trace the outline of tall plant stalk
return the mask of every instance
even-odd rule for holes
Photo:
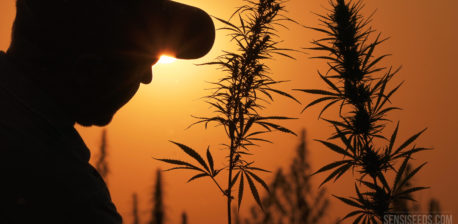
[[[182,220],[181,218],[182,221],[180,222],[183,224],[187,224],[188,223],[187,219],[188,221],[188,217],[186,212],[183,212],[181,216]]]
[[[290,57],[287,53],[288,49],[278,47],[276,28],[289,19],[282,14],[284,1],[280,0],[259,0],[255,1],[245,1],[246,5],[239,7],[229,20],[215,18],[225,25],[222,29],[229,31],[232,42],[239,48],[233,52],[226,51],[214,61],[203,65],[216,65],[227,74],[216,82],[211,83],[213,92],[205,97],[206,101],[215,112],[209,117],[197,117],[198,121],[192,125],[203,123],[207,129],[208,123],[214,123],[224,129],[228,141],[222,144],[227,150],[227,165],[222,168],[215,168],[212,154],[207,147],[206,161],[193,149],[181,143],[173,142],[175,144],[199,164],[195,165],[184,161],[172,159],[158,159],[177,166],[170,170],[183,169],[196,171],[199,173],[188,180],[190,181],[204,177],[210,178],[226,198],[228,224],[232,224],[231,207],[234,197],[234,188],[238,182],[238,192],[237,199],[239,209],[242,202],[244,191],[244,186],[248,185],[255,200],[262,207],[257,187],[257,183],[268,190],[268,185],[254,172],[261,171],[268,172],[255,166],[253,160],[249,160],[251,154],[249,148],[260,142],[271,142],[261,136],[269,132],[276,131],[293,134],[294,132],[272,121],[292,119],[284,116],[265,116],[261,113],[264,108],[263,104],[273,102],[273,94],[279,94],[297,101],[292,95],[272,87],[284,81],[275,81],[270,75],[269,68],[264,61],[278,55]],[[220,179],[216,178],[222,170],[227,171],[226,181],[226,188],[220,183]]]
[[[400,87],[402,83],[388,91],[393,76],[400,70],[382,67],[378,64],[389,55],[374,56],[375,48],[387,40],[381,38],[379,33],[372,41],[370,36],[376,31],[368,27],[372,17],[365,18],[361,15],[362,1],[330,0],[331,8],[327,15],[320,15],[321,27],[308,27],[326,36],[321,39],[311,42],[314,46],[310,49],[325,53],[313,58],[325,59],[330,70],[324,75],[318,71],[319,76],[327,85],[328,89],[303,89],[299,91],[321,96],[306,106],[304,110],[311,106],[321,103],[325,103],[319,115],[334,105],[338,105],[337,120],[323,119],[333,126],[336,132],[327,140],[317,140],[324,145],[345,158],[327,165],[316,172],[332,171],[322,184],[332,180],[336,181],[345,173],[350,170],[354,170],[356,196],[347,198],[336,196],[339,200],[357,209],[347,215],[344,219],[354,217],[354,223],[382,223],[384,215],[395,210],[393,203],[405,200],[413,200],[411,193],[427,188],[408,186],[409,181],[426,163],[410,170],[406,167],[413,155],[426,149],[411,144],[426,130],[419,131],[395,148],[399,127],[399,121],[390,137],[384,137],[385,126],[391,121],[387,117],[388,112],[401,108],[390,105],[392,96]],[[394,179],[389,181],[390,173],[394,173]]]
[[[282,169],[278,169],[274,178],[270,185],[270,192],[263,199],[264,212],[260,214],[259,209],[253,208],[251,213],[251,217],[245,219],[245,224],[273,224],[277,223],[292,224],[314,224],[319,223],[326,214],[329,204],[325,189],[320,189],[316,194],[312,191],[311,178],[311,170],[308,158],[308,148],[306,142],[305,130],[303,130],[300,137],[300,142],[297,148],[294,158],[291,162],[288,173]]]
[[[156,179],[155,184],[153,188],[152,207],[151,214],[151,219],[150,224],[163,224],[165,220],[164,199],[163,193],[162,172],[159,168],[156,172]]]
[[[133,193],[132,196],[132,210],[133,224],[139,224],[140,222],[138,206],[138,197],[137,193]]]
[[[110,171],[109,170],[109,166],[107,160],[108,155],[107,148],[107,133],[106,129],[103,129],[101,139],[100,151],[95,166],[96,169],[99,173],[102,178],[106,181],[107,181],[107,177]]]

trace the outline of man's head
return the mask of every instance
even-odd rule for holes
[[[141,83],[147,84],[152,80],[151,67],[163,53],[167,53],[179,58],[191,59],[201,57],[209,51],[214,41],[214,27],[210,17],[200,9],[166,0],[17,0],[17,14],[13,29],[12,43],[7,54],[29,73],[31,78],[41,85],[72,117],[77,122],[83,125],[105,125],[109,123],[114,113],[134,95]]]

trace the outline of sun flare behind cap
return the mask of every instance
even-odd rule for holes
[[[215,39],[215,30],[213,22],[210,16],[199,8],[167,0],[21,0],[17,0],[17,13],[13,31],[13,40],[10,52],[25,44],[32,45],[51,55],[76,55],[100,52],[121,51],[150,58],[157,58],[163,54],[182,59],[194,59],[202,57],[210,51]]]
[[[162,12],[165,18],[164,25],[162,32],[164,52],[180,59],[192,59],[199,58],[207,54],[212,47],[215,39],[215,30],[213,22],[210,16],[201,9],[187,5],[171,1],[166,0],[163,4]]]

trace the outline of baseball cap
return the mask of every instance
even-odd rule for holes
[[[204,11],[196,7],[183,4],[172,1],[166,0],[163,4],[162,12],[164,16],[165,20],[163,24],[164,28],[161,35],[163,39],[163,50],[165,53],[177,58],[184,59],[189,59],[200,58],[210,51],[213,45],[215,37],[215,29],[211,17]]]
[[[215,29],[211,17],[204,11],[196,7],[168,0],[17,0],[17,13],[13,38],[17,32],[27,37],[29,41],[41,46],[48,51],[64,52],[105,51],[112,48],[128,49],[139,52],[143,55],[155,58],[161,54],[165,54],[181,59],[194,59],[199,58],[207,54],[213,46],[215,38]]]

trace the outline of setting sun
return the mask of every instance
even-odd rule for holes
[[[169,64],[175,62],[177,59],[173,57],[170,56],[162,55],[157,63],[160,64]]]
[[[432,1],[372,1],[356,0],[294,1],[271,0],[229,1],[199,0],[173,0],[157,8],[154,2],[142,1],[126,6],[115,1],[95,1],[84,14],[78,12],[87,6],[86,1],[66,0],[67,4],[56,4],[28,5],[29,0],[0,0],[0,168],[0,220],[11,223],[59,223],[58,219],[73,223],[92,223],[105,218],[118,223],[145,223],[178,224],[185,223],[220,224],[277,222],[315,224],[364,222],[453,224],[451,219],[458,217],[458,152],[456,144],[458,120],[458,105],[452,96],[458,96],[455,60],[458,49],[458,29],[454,29],[458,20],[458,0]],[[203,57],[207,42],[212,40],[213,46]],[[203,29],[211,20],[216,31]],[[346,2],[356,7],[342,6]]]

